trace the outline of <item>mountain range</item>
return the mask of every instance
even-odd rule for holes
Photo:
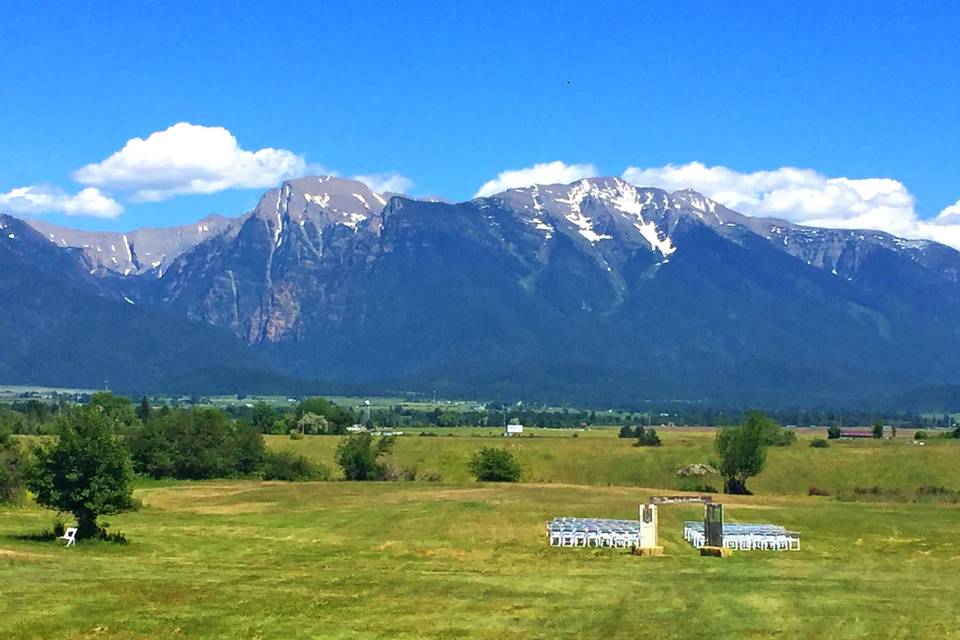
[[[100,387],[105,379],[124,392],[294,392],[348,387],[371,391],[405,390],[477,397],[627,405],[645,400],[791,404],[874,403],[918,388],[960,384],[960,252],[935,242],[902,239],[877,231],[822,229],[742,215],[691,190],[640,189],[618,178],[584,179],[571,184],[537,185],[459,203],[374,193],[362,183],[335,177],[293,179],[264,193],[254,210],[235,218],[211,216],[189,226],[118,233],[80,231],[0,214],[0,327],[3,331],[0,383]]]

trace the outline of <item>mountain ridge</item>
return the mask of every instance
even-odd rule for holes
[[[934,242],[899,239],[883,232],[821,229],[743,215],[692,191],[636,187],[619,178],[582,179],[567,185],[535,185],[455,204],[374,193],[361,183],[329,176],[289,180],[263,194],[256,208],[195,239],[160,268],[132,271],[90,266],[89,248],[57,248],[62,262],[78,261],[84,268],[73,275],[102,296],[125,300],[180,318],[229,330],[255,355],[289,376],[474,395],[529,392],[552,399],[649,397],[807,398],[814,400],[903,392],[907,387],[959,383],[960,337],[953,321],[960,309],[960,252]]]

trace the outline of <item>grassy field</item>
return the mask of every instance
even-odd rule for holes
[[[543,437],[509,441],[478,436],[398,438],[397,461],[442,471],[444,482],[294,484],[235,481],[144,483],[136,490],[144,509],[107,519],[130,539],[129,545],[85,544],[68,550],[30,537],[51,525],[53,514],[33,506],[0,507],[0,638],[264,638],[694,638],[960,638],[960,506],[952,504],[843,502],[830,498],[805,496],[808,484],[847,486],[878,483],[891,489],[929,482],[960,489],[959,447],[946,442],[917,447],[904,442],[848,442],[820,451],[803,442],[771,453],[767,471],[751,485],[761,495],[725,498],[728,521],[779,523],[804,534],[801,552],[740,552],[725,560],[700,558],[681,538],[682,520],[703,517],[699,506],[663,506],[659,514],[666,557],[645,560],[612,550],[550,548],[545,541],[543,522],[556,515],[636,518],[637,503],[673,482],[677,464],[710,459],[710,433],[669,432],[660,449],[637,449],[602,432],[588,437]],[[483,485],[467,481],[461,469],[473,448],[489,444],[512,447],[528,467],[529,484]],[[336,439],[319,437],[302,440],[270,439],[270,447],[290,447],[329,461]]]
[[[678,468],[693,463],[707,463],[714,459],[712,430],[683,429],[659,430],[664,446],[657,448],[633,448],[633,440],[616,438],[617,429],[607,428],[583,432],[551,429],[530,430],[536,437],[505,439],[494,429],[428,429],[441,435],[427,438],[412,434],[396,438],[394,457],[399,464],[425,472],[440,472],[445,482],[469,482],[467,462],[474,451],[483,446],[502,446],[514,452],[524,467],[525,482],[636,486],[678,489],[700,481],[721,488],[723,483],[717,475],[690,480],[676,477]],[[921,485],[943,485],[960,490],[960,440],[931,440],[924,446],[916,446],[907,436],[891,441],[834,441],[828,449],[811,449],[808,442],[820,432],[802,429],[798,441],[791,447],[769,449],[766,470],[748,484],[757,494],[806,494],[811,486],[832,492],[853,490],[856,486],[912,490]],[[270,447],[288,448],[329,464],[332,469],[337,438],[316,436],[294,441],[283,435],[267,438]]]

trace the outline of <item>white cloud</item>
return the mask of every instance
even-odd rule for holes
[[[122,148],[100,163],[90,164],[75,172],[74,178],[82,184],[130,192],[132,199],[140,201],[160,201],[179,194],[208,194],[232,188],[264,188],[273,186],[285,179],[302,176],[307,166],[304,158],[288,150],[269,148],[252,151],[242,149],[233,135],[224,127],[209,127],[182,122],[149,135],[146,139],[132,138]]]
[[[511,188],[525,187],[537,184],[546,184],[569,183],[585,178],[598,176],[598,172],[595,166],[591,164],[575,164],[569,165],[561,161],[555,161],[547,163],[540,163],[523,169],[503,171],[495,178],[484,183],[473,197],[484,197],[496,194]]]
[[[105,218],[115,218],[123,212],[123,207],[116,201],[100,192],[97,188],[87,187],[73,195],[67,194],[55,188],[39,186],[28,186],[13,189],[6,193],[0,194],[0,210],[18,214],[35,215],[47,213],[61,213],[73,216],[87,216]]]
[[[414,186],[414,182],[409,178],[398,173],[393,172],[353,176],[353,179],[363,183],[370,189],[377,193],[384,193],[388,192],[392,193],[405,194]]]
[[[931,239],[960,248],[960,202],[946,209],[933,219],[921,220],[917,214],[913,197],[901,182],[888,178],[851,179],[846,177],[830,178],[813,170],[785,167],[774,170],[743,173],[721,166],[709,167],[698,161],[686,164],[649,168],[629,167],[623,174],[624,179],[638,186],[649,186],[672,190],[691,188],[732,209],[753,216],[775,217],[810,226],[881,230],[901,237]]]

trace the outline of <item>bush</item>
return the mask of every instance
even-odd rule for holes
[[[716,487],[710,484],[693,482],[685,482],[680,485],[680,490],[683,491],[699,493],[719,493]]]
[[[514,482],[519,480],[521,475],[521,466],[515,459],[512,453],[504,449],[484,447],[475,452],[470,461],[469,466],[471,472],[477,481],[504,482]]]
[[[661,441],[655,429],[650,428],[638,427],[636,432],[637,434],[637,441],[632,445],[638,447],[649,446],[661,446]]]
[[[625,425],[620,428],[618,436],[620,438],[634,438],[637,434],[636,429],[628,425]]]
[[[16,440],[5,430],[0,429],[0,503],[17,501],[22,497],[26,462],[25,453]]]
[[[303,433],[297,429],[289,429],[289,436],[291,440],[300,440],[304,438]]]
[[[914,436],[914,440],[926,440],[927,438],[927,434],[924,430],[919,430],[915,432]]]
[[[389,452],[393,444],[393,440],[388,437],[382,437],[375,441],[370,433],[357,433],[342,440],[337,447],[335,459],[343,472],[345,479],[358,481],[379,480],[384,478],[386,469],[380,458]]]
[[[828,439],[839,439],[842,433],[841,428],[835,425],[829,427],[827,433]]]
[[[304,456],[293,452],[284,450],[276,451],[268,450],[264,457],[261,473],[264,480],[275,480],[296,482],[298,481],[329,480],[330,474],[329,468],[321,463],[315,463]]]
[[[829,444],[828,440],[821,438],[815,438],[811,440],[809,447],[814,448],[828,448]]]

